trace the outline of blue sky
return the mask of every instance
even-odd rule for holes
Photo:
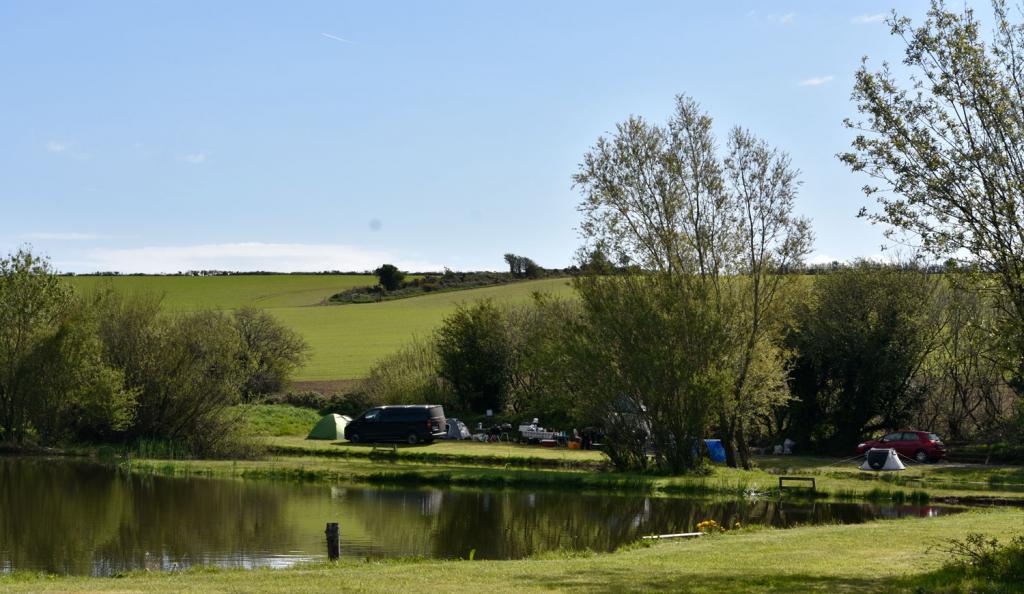
[[[29,243],[65,271],[171,272],[194,268],[294,270],[363,270],[389,260],[409,269],[499,269],[508,250],[552,267],[569,265],[578,244],[578,198],[570,179],[588,146],[632,113],[663,122],[678,92],[694,96],[715,118],[721,138],[731,125],[743,125],[788,152],[804,174],[798,209],[813,220],[816,236],[814,260],[878,255],[882,232],[854,216],[865,200],[859,189],[867,180],[845,169],[834,156],[849,145],[841,120],[855,113],[848,94],[861,56],[899,61],[900,46],[880,20],[892,4],[869,2],[506,2],[64,2],[6,0],[0,7],[0,253]],[[925,3],[900,5],[901,13],[920,18]]]

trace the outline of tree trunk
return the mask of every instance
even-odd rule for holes
[[[737,424],[735,435],[737,452],[740,463],[745,470],[750,470],[751,466],[750,453],[745,434],[745,428],[741,419]]]
[[[719,437],[722,443],[726,457],[726,463],[728,467],[733,468],[737,467],[736,455],[734,447],[733,434],[731,426],[723,413],[719,413]]]

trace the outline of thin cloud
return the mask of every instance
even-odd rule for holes
[[[794,22],[798,13],[792,12],[781,14],[770,14],[766,17],[768,21],[784,25],[790,24]]]
[[[804,80],[799,83],[799,86],[819,86],[828,83],[834,79],[834,75],[826,75],[828,76],[816,77]]]
[[[206,162],[209,156],[207,153],[203,152],[194,153],[188,154],[183,157],[185,161],[194,164],[201,164]]]
[[[76,272],[113,271],[125,273],[149,273],[154,274],[193,270],[266,271],[281,272],[338,270],[345,271],[372,270],[386,262],[392,263],[402,269],[418,271],[443,269],[443,264],[404,257],[393,252],[370,250],[351,245],[247,242],[180,246],[152,246],[113,249],[101,248],[87,250],[77,259],[61,262],[63,270]]]
[[[863,14],[853,18],[850,23],[860,25],[884,22],[887,16],[887,13],[877,13],[875,14]]]
[[[825,265],[830,264],[833,262],[841,262],[840,259],[827,254],[815,253],[806,259],[806,263],[813,266],[818,265]]]
[[[69,232],[34,232],[22,234],[18,237],[25,240],[50,241],[92,241],[104,239],[108,239],[110,236],[91,233]]]
[[[49,141],[46,146],[47,150],[54,153],[62,153],[67,151],[70,147],[70,143],[66,142],[58,141]]]
[[[329,39],[348,44],[355,44],[356,42],[343,38],[324,32],[320,35]]]

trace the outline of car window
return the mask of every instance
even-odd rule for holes
[[[363,421],[375,421],[379,420],[380,415],[381,411],[380,409],[374,409],[367,412],[363,417]]]
[[[934,441],[941,441],[941,440],[938,435],[933,433],[929,433],[928,435],[928,439]]]
[[[919,437],[917,433],[914,433],[908,432],[903,434],[903,440],[908,441],[919,441]]]
[[[887,442],[897,441],[901,439],[901,433],[891,433],[884,436],[880,441]]]

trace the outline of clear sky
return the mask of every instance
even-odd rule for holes
[[[588,146],[632,113],[663,122],[678,92],[694,96],[715,118],[721,138],[731,125],[743,125],[788,152],[803,173],[799,210],[814,220],[816,261],[878,255],[881,231],[854,217],[866,200],[859,189],[867,180],[848,171],[834,156],[850,144],[841,119],[856,114],[848,96],[860,57],[899,62],[901,47],[881,20],[893,4],[881,2],[450,2],[229,2],[225,1],[99,2],[4,0],[0,10],[0,254],[29,243],[65,271],[171,272],[196,268],[292,270],[363,270],[391,260],[405,269],[499,269],[506,251],[529,256],[545,267],[568,266],[578,245],[577,195],[570,179]],[[906,2],[898,10],[918,19],[925,2]]]

